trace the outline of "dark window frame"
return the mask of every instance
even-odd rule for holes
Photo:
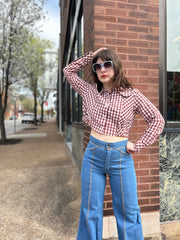
[[[166,122],[165,127],[163,132],[173,132],[177,133],[180,132],[180,123],[178,120],[177,122],[167,121],[167,71],[166,73],[167,65],[167,60],[166,62],[167,54],[167,48],[166,50],[167,42],[166,36],[167,34],[167,26],[166,22],[167,18],[167,5],[166,0],[160,0],[159,3],[159,75],[160,79],[159,88],[159,108]]]
[[[83,53],[81,35],[80,37],[82,27],[81,24],[81,20],[83,16],[83,1],[81,0],[79,3],[79,7],[77,7],[77,1],[73,0],[70,6],[69,11],[67,32],[66,34],[65,49],[63,59],[63,64],[62,69],[76,58],[81,56]],[[70,125],[75,122],[81,123],[82,121],[82,98],[78,93],[78,96],[76,95],[75,90],[70,87],[70,85],[65,78],[65,77],[62,70],[62,77],[63,81],[62,82],[63,93],[63,122],[66,122],[66,124]],[[77,48],[76,46],[77,53],[75,50],[75,45],[77,41]],[[77,17],[77,21],[78,22],[74,21],[76,15]],[[83,74],[80,71],[79,75]],[[78,16],[77,13],[75,13],[78,12]]]

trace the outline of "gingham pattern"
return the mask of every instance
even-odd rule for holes
[[[158,109],[137,89],[130,89],[124,90],[120,88],[114,88],[110,91],[107,91],[103,88],[100,93],[97,90],[97,85],[88,83],[79,77],[77,73],[88,64],[92,62],[93,55],[91,51],[84,56],[74,61],[67,66],[63,70],[65,75],[68,81],[77,92],[82,96],[83,100],[83,122],[87,123],[91,128],[101,134],[109,135],[114,136],[128,137],[130,128],[132,127],[135,115],[138,114],[144,117],[148,124],[147,128],[140,139],[135,145],[135,150],[137,151],[153,143],[162,131],[164,127],[164,120]]]

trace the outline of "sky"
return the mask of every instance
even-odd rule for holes
[[[42,27],[42,33],[40,34],[43,39],[47,39],[52,41],[55,43],[55,47],[57,50],[58,46],[59,39],[60,25],[60,15],[59,0],[47,0],[47,3],[46,3],[44,8],[46,13],[46,19],[44,23],[41,23]]]

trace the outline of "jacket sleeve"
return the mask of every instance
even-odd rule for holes
[[[75,60],[68,65],[63,69],[64,74],[66,78],[72,87],[82,96],[86,93],[90,86],[90,84],[85,81],[78,76],[78,72],[80,71],[87,65],[91,62],[93,57],[93,53],[91,52],[90,52],[85,55]]]
[[[135,147],[135,151],[139,151],[141,149],[150,145],[154,143],[157,137],[162,133],[164,126],[165,122],[161,114],[157,108],[138,90],[136,88],[136,99],[135,103],[136,113],[140,115],[145,119],[148,124],[148,125],[145,131],[138,142],[136,142]]]

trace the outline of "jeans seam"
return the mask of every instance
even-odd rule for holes
[[[125,212],[124,201],[123,186],[122,181],[121,166],[121,153],[120,156],[120,164],[119,162],[120,168],[120,175],[121,189],[122,199],[123,205],[123,209],[124,223],[124,240],[126,240],[125,231]],[[120,152],[122,153],[121,150]]]
[[[106,148],[98,145],[91,141],[88,142],[90,142],[97,147],[100,148],[106,149]],[[94,146],[94,148],[95,148],[95,147]]]
[[[91,188],[91,177],[93,165],[94,159],[94,150],[93,152],[93,156],[91,165],[90,178],[89,188],[88,201],[88,209],[86,219],[87,227],[90,235],[90,231],[88,221],[89,210],[90,206],[90,202]]]

